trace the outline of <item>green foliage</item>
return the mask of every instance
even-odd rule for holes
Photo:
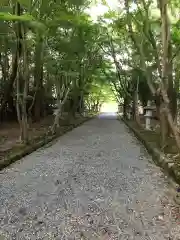
[[[0,20],[7,21],[32,21],[34,20],[33,16],[32,16],[28,14],[26,14],[19,16],[8,13],[2,12],[0,12]]]
[[[94,80],[91,84],[88,90],[89,90],[88,96],[87,94],[85,98],[86,104],[89,108],[90,111],[99,111],[103,103],[111,102],[115,100],[114,94],[113,93],[110,87],[110,86],[107,85],[106,82],[103,82],[102,79],[98,78],[99,79],[94,79]]]

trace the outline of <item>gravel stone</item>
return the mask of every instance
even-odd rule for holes
[[[39,149],[2,171],[0,175],[0,239],[13,240],[44,239],[69,240],[73,239],[78,240],[93,240],[97,239],[108,240],[112,239],[129,240],[163,240],[167,239],[180,240],[180,209],[173,201],[168,180],[161,171],[154,163],[143,147],[129,131],[126,126],[114,117],[105,114],[88,122],[61,137],[51,146]]]

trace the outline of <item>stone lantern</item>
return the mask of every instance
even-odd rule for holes
[[[151,119],[153,114],[153,110],[156,108],[153,106],[151,106],[151,101],[148,101],[147,106],[144,108],[146,112],[145,113],[144,118],[145,116],[145,129],[147,130],[151,130]]]

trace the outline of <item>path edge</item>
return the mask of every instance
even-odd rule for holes
[[[180,172],[178,171],[177,170],[175,164],[172,164],[172,161],[165,156],[160,150],[156,148],[142,136],[142,134],[130,125],[128,121],[123,118],[118,119],[123,122],[134,134],[137,139],[143,144],[148,152],[152,157],[152,158],[156,165],[160,166],[164,172],[168,174],[169,176],[173,178],[173,180],[178,184],[174,184],[175,188],[176,187],[180,185]]]
[[[93,115],[94,116],[89,116],[82,119],[82,121],[73,124],[67,127],[64,131],[54,135],[45,137],[37,142],[28,146],[25,146],[25,148],[18,152],[13,155],[5,157],[4,161],[0,162],[0,171],[14,163],[24,157],[28,155],[42,147],[44,147],[48,144],[69,132],[83,124],[88,121],[89,121],[96,117]]]

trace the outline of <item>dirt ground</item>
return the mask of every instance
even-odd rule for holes
[[[19,128],[19,124],[16,122],[10,122],[6,123],[3,123],[0,127],[0,153],[2,153],[7,151],[13,147],[15,145],[20,143],[19,135],[20,133]],[[39,121],[41,122],[36,122],[32,124],[29,128],[29,133],[30,139],[34,137],[41,136],[39,135],[43,134],[52,123],[53,119],[53,116],[49,116]]]
[[[7,154],[12,148],[17,147],[21,147],[22,145],[19,138],[20,134],[19,124],[16,122],[9,122],[1,124],[0,129],[0,158],[1,158]],[[52,125],[54,120],[54,116],[50,115],[41,120],[42,121],[31,123],[29,126],[29,137],[30,141],[39,137],[43,136],[49,129]],[[67,119],[67,114],[64,114],[60,122],[61,129],[67,126],[68,126],[78,119],[80,118],[77,114],[76,119],[72,120]]]

